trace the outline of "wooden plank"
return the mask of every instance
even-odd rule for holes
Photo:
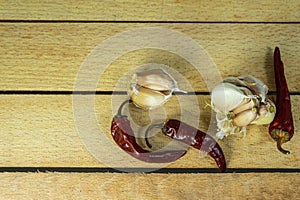
[[[61,1],[52,1],[42,2],[35,0],[20,1],[6,0],[0,0],[0,19],[27,20],[97,20],[120,21],[236,21],[244,21],[275,22],[282,21],[287,22],[299,21],[300,14],[299,13],[300,5],[298,1],[287,1],[283,2],[279,0],[273,0],[263,1],[255,0],[250,2],[243,0],[242,1],[222,0],[217,3],[209,0],[199,1],[195,0],[189,1],[180,1],[170,0],[149,2],[145,0],[138,1],[132,0],[128,1],[124,0],[112,1],[75,1],[71,0]]]
[[[300,181],[300,173],[284,174],[275,173],[255,174],[159,174],[124,174],[102,173],[0,173],[0,196],[4,199],[22,199],[26,198],[39,199],[67,199],[136,199],[218,199],[286,199],[298,199],[300,195],[298,188]]]
[[[82,122],[77,120],[77,114],[72,109],[72,97],[68,95],[0,95],[0,102],[2,106],[0,116],[0,124],[1,142],[0,147],[1,167],[114,167],[134,167],[134,164],[128,163],[126,159],[132,158],[119,149],[112,140],[110,134],[110,125],[111,119],[123,97],[119,99],[113,100],[110,95],[97,95],[95,99],[95,114],[91,114],[97,117],[96,126],[99,124],[103,132],[99,131],[97,132],[102,138],[106,137],[111,146],[106,146],[98,153],[105,156],[100,157],[100,160],[95,159],[89,152],[91,148],[99,146],[98,139],[91,134],[93,130],[93,126],[83,126],[85,129],[83,134],[91,137],[92,144],[80,139],[79,133],[76,129]],[[299,141],[300,119],[299,111],[300,105],[300,96],[292,96],[293,109],[295,126],[295,135],[290,142],[283,146],[293,152],[289,155],[284,155],[277,150],[275,142],[271,139],[267,133],[267,126],[253,126],[249,127],[247,136],[243,139],[241,135],[233,135],[221,141],[220,142],[226,157],[229,168],[299,168],[300,164],[300,156],[296,153],[300,151]],[[169,164],[163,167],[196,168],[214,168],[216,166],[213,160],[207,156],[200,154],[198,150],[190,149],[186,156],[173,163]],[[202,130],[207,130],[210,120],[210,112],[209,108],[204,108],[206,104],[209,100],[209,96],[198,96],[200,112],[199,128]],[[149,123],[148,113],[131,108],[132,123],[136,123],[145,124]],[[181,119],[176,106],[177,97],[173,97],[165,106],[165,111],[169,117]],[[190,110],[190,107],[193,103],[187,99],[179,105],[183,107],[184,116],[193,117],[195,112]],[[154,147],[161,144],[152,139]],[[87,94],[82,100],[83,103],[87,104],[85,100],[88,96]],[[163,142],[169,138],[161,136]],[[140,139],[141,145],[145,145],[143,139]],[[152,167],[156,165],[149,165],[142,165]],[[116,156],[112,152],[118,152]],[[118,162],[113,162],[118,158]],[[85,106],[80,109],[86,109]],[[114,105],[113,109],[110,105]]]
[[[116,23],[68,24],[60,23],[38,23],[30,24],[16,23],[9,24],[1,23],[0,28],[1,37],[0,60],[0,90],[21,90],[72,91],[80,66],[88,56],[90,52],[102,42],[118,33],[138,28],[150,28],[147,24],[132,23],[128,24]],[[270,90],[275,90],[272,58],[274,47],[278,45],[282,52],[282,58],[286,66],[286,76],[291,91],[299,91],[300,72],[298,69],[300,46],[300,24],[151,24],[151,26],[165,28],[180,32],[192,38],[202,47],[206,50],[216,65],[222,77],[251,74],[261,79],[269,86]],[[112,61],[111,65],[103,73],[97,87],[98,91],[112,91],[121,77],[130,70],[148,63],[158,63],[168,65],[178,72],[188,80],[195,91],[208,91],[202,77],[188,61],[176,54],[160,50],[142,49],[128,53]],[[191,50],[182,40],[183,49]],[[125,40],[123,44],[116,46],[125,46],[129,44]],[[85,74],[87,83],[91,74]],[[99,54],[99,61],[102,55]]]

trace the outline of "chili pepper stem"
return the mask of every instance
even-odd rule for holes
[[[284,138],[285,137],[281,137],[281,138],[277,140],[277,147],[279,151],[285,154],[290,154],[290,151],[285,150],[280,146],[285,142],[286,142]]]
[[[154,128],[160,128],[161,129],[164,125],[164,123],[160,123],[158,124],[153,124],[148,127],[145,134],[145,139],[146,143],[149,148],[152,148],[152,146],[149,141],[148,139],[149,131]]]
[[[282,144],[288,142],[290,139],[290,134],[288,132],[276,129],[272,132],[272,135],[271,135],[274,140],[277,141],[277,146],[278,150],[284,154],[290,154],[290,151],[286,150],[282,148]]]
[[[125,100],[120,106],[119,108],[116,116],[120,117],[121,115],[122,117],[122,111],[125,104],[133,102],[132,101],[130,98],[129,100]]]

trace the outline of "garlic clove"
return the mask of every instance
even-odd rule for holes
[[[250,110],[246,110],[236,115],[236,116],[233,120],[233,124],[240,127],[243,127],[248,125],[257,118],[257,109],[248,109]]]
[[[270,124],[273,120],[275,116],[276,112],[276,108],[274,103],[269,99],[267,99],[266,104],[261,104],[261,105],[258,110],[259,117],[250,124],[254,124],[259,125],[266,124]]]
[[[146,88],[142,87],[139,87],[136,91],[136,89],[131,90],[129,93],[131,99],[135,105],[141,108],[148,109],[152,109],[161,105],[171,97],[171,95],[164,95],[163,93]]]
[[[237,114],[246,110],[252,109],[255,105],[255,100],[250,98],[245,98],[243,102],[235,108],[232,112],[235,114]]]
[[[245,96],[241,90],[236,86],[230,83],[222,83],[213,88],[213,89],[211,93],[211,102],[212,106],[215,111],[220,112],[227,113],[235,108],[244,101],[244,99],[248,96]]]

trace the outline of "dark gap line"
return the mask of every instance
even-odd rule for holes
[[[14,172],[12,173],[21,172],[27,173],[30,172],[51,172],[74,173],[159,173],[163,174],[172,173],[176,174],[197,173],[220,173],[219,169],[215,168],[159,168],[161,169],[153,168],[98,168],[68,167],[0,167],[0,172]],[[300,173],[300,168],[229,168],[225,173]]]
[[[10,19],[2,19],[1,18],[0,23],[143,23],[148,24],[146,23],[152,24],[156,24],[154,23],[160,24],[167,23],[178,24],[182,23],[187,24],[195,24],[199,23],[208,24],[300,24],[300,23],[299,21],[284,22],[283,21],[277,22],[271,22],[251,21],[195,21],[172,21],[156,20],[158,21],[152,20],[154,21],[146,20],[145,21],[139,20],[121,20],[117,21],[113,20],[30,20]]]
[[[127,95],[127,91],[39,91],[33,90],[35,91],[27,90],[16,90],[18,91],[10,90],[2,91],[0,91],[0,95],[14,95],[18,94],[23,95],[114,95]],[[175,95],[194,95],[192,94],[201,95],[209,95],[209,92],[204,92],[198,91],[200,92],[189,92],[185,93],[181,92],[174,92]]]
[[[0,95],[127,95],[127,92],[125,91],[46,91],[32,90],[34,91],[28,90],[15,90],[17,91],[11,90],[2,90],[1,92],[0,90]],[[204,91],[196,91],[194,92],[185,92],[187,93],[179,92],[174,92],[175,95],[210,95],[210,92]],[[300,95],[300,91],[294,91],[290,92],[291,97],[292,96]],[[276,91],[270,91],[269,90],[268,95],[276,95]]]

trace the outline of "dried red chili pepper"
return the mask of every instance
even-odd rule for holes
[[[285,78],[284,71],[284,65],[281,59],[279,47],[276,47],[274,53],[274,67],[275,77],[276,91],[277,89],[276,96],[276,113],[274,119],[271,123],[269,127],[269,133],[274,140],[277,141],[277,146],[278,150],[285,154],[289,154],[289,151],[285,150],[281,147],[282,144],[289,141],[293,137],[294,131],[293,119],[292,115],[290,97],[287,83]]]
[[[151,152],[142,148],[137,142],[132,129],[130,125],[130,122],[127,117],[128,116],[122,115],[122,109],[125,104],[132,101],[128,100],[130,101],[125,101],[120,107],[117,115],[113,118],[111,126],[111,133],[114,140],[118,145],[119,147],[135,158],[140,160],[142,161],[154,163],[163,163],[172,162],[176,160],[185,155],[186,151],[187,150],[182,150],[166,151],[160,152],[162,151]]]
[[[221,148],[214,138],[213,138],[209,135],[189,125],[178,120],[173,119],[169,119],[163,124],[150,126],[147,131],[146,134],[147,135],[150,129],[155,126],[162,126],[162,133],[178,141],[180,141],[206,153],[207,153],[214,159],[222,173],[226,171],[226,162],[225,157]],[[148,141],[146,136],[146,141],[148,146],[151,147],[151,146]]]

